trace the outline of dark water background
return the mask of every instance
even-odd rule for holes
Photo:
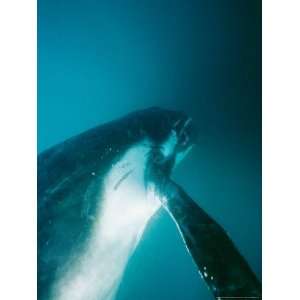
[[[261,277],[261,2],[256,0],[141,1],[85,0],[38,0],[38,148],[39,152],[71,136],[104,122],[114,119],[131,111],[155,105],[184,111],[195,119],[201,131],[201,142],[178,168],[174,176],[190,195],[227,230],[260,279]],[[141,243],[128,266],[116,300],[176,300],[212,299],[209,292],[198,276],[195,266],[186,251],[172,221],[163,211],[156,217],[147,230]]]

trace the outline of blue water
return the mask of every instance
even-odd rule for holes
[[[243,1],[202,0],[194,1],[161,1],[38,0],[38,148],[39,152],[69,137],[101,123],[111,120],[134,110],[155,105],[184,111],[195,119],[201,132],[200,144],[175,171],[174,177],[194,199],[226,229],[257,275],[261,279],[261,14],[260,1],[253,0]],[[213,299],[205,286],[201,281],[172,221],[165,213],[161,212],[150,225],[128,266],[116,300],[148,300],[165,299],[179,300]]]

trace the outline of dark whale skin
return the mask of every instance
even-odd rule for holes
[[[261,283],[249,266],[247,262],[239,252],[237,248],[224,229],[210,216],[176,183],[162,170],[157,166],[152,166],[150,174],[158,184],[157,187],[157,193],[161,194],[162,203],[176,224],[187,249],[196,264],[199,273],[216,299],[261,299],[262,291]]]

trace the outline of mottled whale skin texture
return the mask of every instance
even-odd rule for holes
[[[159,166],[163,173],[169,175],[173,167],[191,148],[195,135],[191,120],[182,113],[158,108],[150,108],[145,110],[134,112],[118,120],[97,127],[72,138],[45,151],[38,156],[38,299],[77,300],[104,300],[113,299],[127,262],[138,242],[148,221],[161,205],[155,194],[155,182],[149,174],[152,165]]]

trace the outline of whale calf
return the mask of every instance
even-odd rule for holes
[[[152,165],[159,165],[165,174],[170,174],[172,169],[190,150],[196,138],[196,131],[190,118],[180,112],[155,108],[151,108],[132,113],[118,120],[97,127],[72,138],[45,151],[38,156],[38,299],[77,300],[106,300],[113,299],[129,259],[137,245],[147,223],[161,206],[161,202],[156,192],[156,180],[150,180]]]

